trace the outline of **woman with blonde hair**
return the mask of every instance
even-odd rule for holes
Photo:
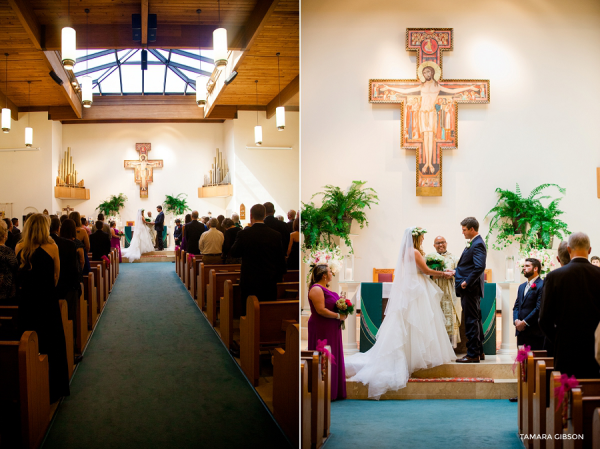
[[[69,395],[69,381],[65,338],[59,304],[56,292],[56,287],[60,273],[59,251],[57,246],[50,236],[49,231],[49,217],[42,214],[34,214],[25,222],[21,241],[16,245],[17,260],[19,264],[17,276],[17,290],[20,332],[35,331],[38,336],[40,354],[48,354],[49,370],[50,402],[55,402],[63,396]]]

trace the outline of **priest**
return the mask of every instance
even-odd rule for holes
[[[456,348],[459,342],[461,341],[459,332],[462,309],[460,300],[456,295],[454,285],[454,277],[449,279],[443,278],[433,278],[434,282],[438,285],[443,292],[443,296],[441,300],[441,307],[444,314],[446,329],[453,347]],[[446,270],[455,270],[457,264],[459,259],[447,251],[447,244],[446,239],[442,236],[437,236],[434,241],[434,247],[438,256],[444,257]]]

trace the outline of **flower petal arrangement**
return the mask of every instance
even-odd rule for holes
[[[549,250],[543,249],[533,249],[529,251],[521,254],[522,258],[517,262],[517,264],[521,270],[524,266],[527,258],[534,258],[539,260],[542,268],[540,274],[544,275],[551,271],[552,268],[555,267],[555,263],[551,254]]]
[[[334,277],[341,270],[343,257],[340,249],[337,245],[332,248],[328,247],[325,243],[320,243],[311,249],[307,256],[303,257],[303,262],[310,265],[310,269],[307,278],[307,284],[310,284],[313,269],[318,265],[328,265]]]
[[[348,315],[353,314],[355,309],[354,306],[350,300],[344,297],[342,297],[336,301],[333,312],[343,315]],[[341,328],[345,330],[345,323],[343,320],[341,323]]]
[[[419,236],[424,234],[427,233],[427,230],[423,228],[419,227],[414,227],[412,230],[412,235],[415,236]]]

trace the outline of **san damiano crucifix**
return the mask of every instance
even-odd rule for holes
[[[134,169],[134,178],[136,183],[140,185],[140,198],[148,198],[148,187],[150,182],[153,182],[153,168],[163,168],[163,160],[148,160],[148,153],[151,149],[151,143],[136,143],[136,149],[139,153],[139,160],[124,160],[124,167],[126,168]]]
[[[490,80],[442,80],[442,51],[453,49],[453,30],[449,28],[432,29],[418,28],[409,28],[406,32],[406,51],[417,51],[417,80],[371,79],[369,83],[369,103],[401,103],[401,147],[405,149],[416,150],[416,196],[442,196],[442,149],[456,149],[458,145],[458,103],[490,103]]]

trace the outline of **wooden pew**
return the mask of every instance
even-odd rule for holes
[[[114,255],[112,249],[108,256],[109,262],[108,267],[107,265],[108,272],[109,288],[109,292],[111,292],[115,281],[114,272]]]
[[[223,342],[227,348],[231,348],[233,341],[234,329],[233,325],[235,319],[240,317],[242,303],[241,300],[241,289],[239,284],[235,284],[230,280],[224,281],[224,295],[221,301],[220,312],[220,335]]]
[[[277,299],[287,299],[291,300],[295,299],[299,299],[299,282],[286,282],[282,283],[277,283]]]
[[[549,409],[547,406],[549,403],[549,397],[547,391],[550,384],[550,376],[554,367],[554,361],[544,359],[535,359],[535,383],[532,401],[533,421],[533,428],[532,433],[536,435],[546,434],[546,426],[548,418]],[[546,449],[546,439],[533,439],[533,445],[534,449]]]
[[[68,306],[66,300],[59,300],[64,334],[65,335],[67,358],[69,378],[71,378],[73,374],[74,368],[74,353],[73,330],[73,321],[68,319]]]
[[[194,300],[198,299],[197,298],[198,284],[198,277],[200,266],[200,262],[201,264],[203,259],[202,255],[198,255],[194,257],[194,258],[190,267],[190,292]]]
[[[258,387],[260,371],[260,348],[268,348],[281,347],[285,345],[286,334],[282,329],[282,322],[288,320],[297,320],[299,313],[299,301],[269,301],[261,302],[254,296],[249,296],[246,301],[246,316],[240,318],[240,359],[242,369],[252,384]]]
[[[301,425],[301,449],[310,449],[311,445],[311,395],[308,388],[308,384],[309,374],[307,361],[301,359],[300,376]]]
[[[92,262],[90,261],[91,270],[90,274],[94,274],[94,286],[96,290],[96,296],[97,314],[100,314],[103,309],[104,305],[104,288],[103,273],[102,268],[100,264],[91,265]],[[94,323],[95,326],[95,320]]]
[[[182,282],[184,282],[184,270],[185,262],[187,255],[186,251],[182,249],[180,252],[179,267],[179,276]]]
[[[560,384],[561,373],[557,371],[552,371],[550,377],[549,393],[550,397],[549,405],[547,414],[546,431],[547,434],[551,434],[553,438],[546,441],[546,449],[562,449],[563,445],[562,440],[554,438],[554,435],[561,434],[563,433],[562,411],[562,406],[557,409],[558,399],[555,395],[555,390]]]
[[[13,445],[31,449],[36,449],[40,447],[50,422],[50,404],[48,362],[48,355],[40,354],[37,334],[32,331],[26,331],[18,341],[0,341],[0,396],[3,404],[12,402],[18,406],[18,415],[8,424],[5,420],[0,439],[2,446],[9,447]],[[5,427],[15,431],[14,435],[3,433]],[[13,429],[9,427],[13,422],[17,424]]]
[[[210,270],[213,269],[218,272],[221,271],[241,271],[241,264],[232,264],[210,265],[206,265],[201,261],[198,275],[197,286],[197,302],[202,311],[206,309],[206,296],[209,279],[208,275]]]
[[[300,274],[299,270],[290,270],[292,271],[287,271],[283,276],[282,282],[299,282],[300,278]]]
[[[299,334],[299,326],[297,323],[291,324],[287,323],[286,334],[286,349],[285,351],[280,348],[275,348],[272,358],[273,370],[273,415],[292,443],[297,447],[300,443],[299,439],[298,426],[299,399],[297,390],[299,382],[299,377],[298,366],[300,341]]]
[[[207,297],[206,302],[207,318],[209,322],[213,327],[216,326],[217,318],[217,311],[220,301],[224,296],[224,282],[229,280],[239,285],[240,271],[230,272],[218,272],[212,268],[208,274],[209,282],[207,288]]]
[[[90,261],[90,267],[99,267],[100,271],[97,277],[99,282],[102,286],[101,301],[98,301],[101,311],[104,307],[106,301],[107,301],[109,290],[109,275],[107,266],[105,261]]]
[[[533,405],[533,397],[536,386],[536,375],[535,366],[536,362],[541,360],[553,363],[553,358],[541,357],[535,357],[533,352],[529,352],[526,363],[526,378],[523,383],[521,372],[522,368],[519,363],[519,376],[520,394],[519,396],[520,404],[519,410],[522,414],[522,434],[533,434],[533,418],[534,414]],[[532,447],[534,441],[530,439],[526,439],[522,441],[526,448]]]
[[[311,435],[310,439],[312,448],[316,449],[321,447],[330,434],[330,420],[331,412],[330,408],[331,402],[330,361],[317,351],[301,351],[301,360],[307,362],[309,375],[308,387],[311,397],[311,416],[310,421]]]
[[[519,363],[518,372],[518,433],[521,434],[527,433],[526,429],[532,429],[532,416],[530,420],[526,420],[527,414],[525,408],[529,409],[532,405],[531,404],[533,390],[528,390],[526,383],[528,379],[527,378],[524,382],[522,373],[523,367]],[[546,356],[546,351],[530,351],[528,355],[528,359],[526,363],[526,371],[533,376],[535,373],[533,358]],[[525,442],[525,447],[527,447],[528,442]],[[529,360],[529,356],[531,356],[531,360]]]
[[[91,331],[94,329],[98,316],[97,290],[94,284],[94,272],[90,272],[89,274],[83,276],[84,280],[84,296],[86,300],[87,304],[88,322],[88,330]]]
[[[592,449],[600,449],[600,408],[596,408],[598,409],[594,410],[593,416],[592,433],[593,431],[592,440]]]
[[[578,379],[579,386],[572,389],[570,393],[569,411],[568,415],[572,418],[568,421],[568,429],[563,433],[573,435],[573,437],[564,439],[564,445],[565,449],[579,449],[592,447],[593,423],[593,417],[595,409],[600,407],[600,379]],[[577,435],[583,435],[583,439],[574,437]]]
[[[18,338],[18,305],[2,305],[0,308],[0,339],[12,340]]]
[[[88,321],[88,305],[85,299],[83,282],[81,285],[81,294],[78,298],[76,305],[76,320],[75,324],[76,328],[75,335],[76,333],[76,340],[75,345],[77,353],[81,354],[82,353],[89,336]]]
[[[179,277],[180,274],[179,269],[179,265],[181,254],[181,249],[180,247],[176,247],[175,250],[175,266],[176,272]]]

